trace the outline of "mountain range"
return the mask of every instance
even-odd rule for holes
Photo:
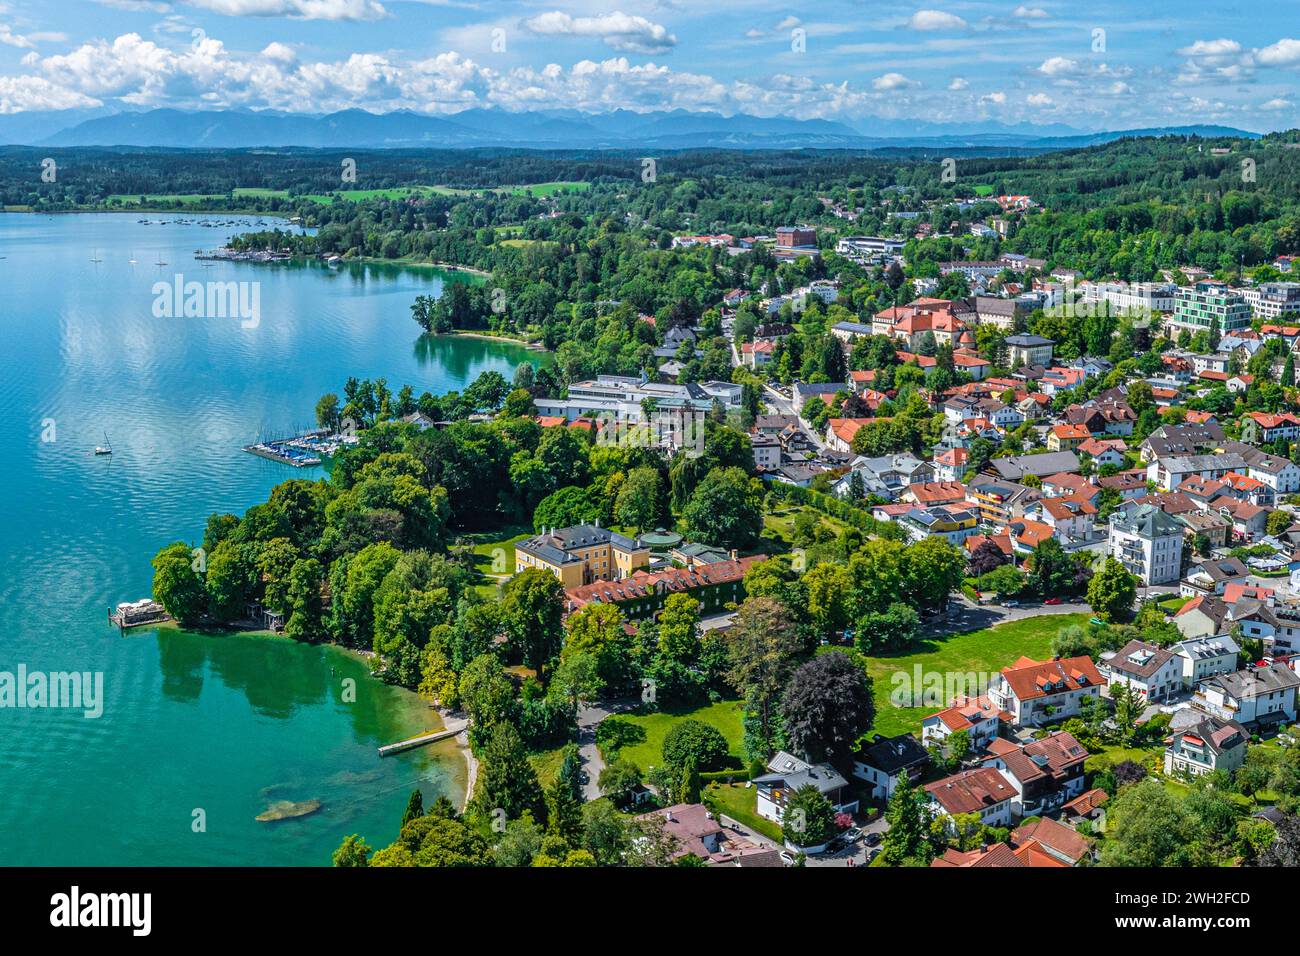
[[[452,115],[434,116],[406,110],[377,114],[355,108],[323,115],[276,111],[156,109],[134,112],[70,111],[0,115],[0,144],[58,147],[241,148],[270,147],[349,148],[453,148],[498,147],[549,149],[844,148],[848,149],[947,148],[1042,150],[1094,145],[1127,136],[1186,135],[1257,138],[1259,134],[1223,126],[1193,126],[1090,132],[1059,124],[1048,125],[871,120],[855,125],[833,120],[772,117],[678,110],[641,113],[623,109],[597,115],[562,109],[512,114],[496,109],[473,109]]]

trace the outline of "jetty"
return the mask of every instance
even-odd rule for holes
[[[458,735],[468,728],[470,722],[466,719],[449,720],[446,727],[441,730],[427,733],[379,747],[378,751],[379,757],[384,757],[451,738]]]

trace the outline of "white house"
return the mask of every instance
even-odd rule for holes
[[[1193,702],[1200,709],[1222,720],[1234,720],[1246,726],[1262,726],[1296,722],[1296,691],[1300,684],[1300,678],[1284,664],[1275,663],[1264,667],[1255,667],[1211,678],[1200,685]]]
[[[1146,701],[1167,700],[1182,689],[1183,661],[1176,654],[1155,645],[1133,639],[1117,651],[1103,665],[1111,688],[1118,684],[1130,687]]]
[[[998,736],[1002,719],[1011,717],[991,704],[986,697],[955,697],[949,707],[922,719],[922,742],[927,745],[944,743],[952,734],[963,731],[969,736],[972,751],[984,750]]]
[[[812,785],[830,801],[836,812],[856,813],[859,802],[852,797],[847,780],[827,764],[812,764],[779,750],[767,765],[768,773],[755,778],[753,782],[757,790],[757,813],[767,819],[781,824],[790,797],[804,786]]]
[[[1181,663],[1181,678],[1185,688],[1193,688],[1202,681],[1216,676],[1236,672],[1240,649],[1229,634],[1214,635],[1180,641],[1170,647]]]
[[[1232,772],[1244,763],[1249,735],[1243,726],[1236,721],[1206,716],[1198,724],[1174,733],[1165,751],[1164,766],[1166,775],[1198,776],[1217,770]]]
[[[981,767],[961,772],[926,785],[925,789],[930,798],[931,807],[938,815],[951,817],[961,814],[976,814],[982,824],[989,826],[1009,826],[1012,821],[1012,801],[1016,796],[1016,789],[999,771],[991,767]]]
[[[1144,504],[1114,512],[1109,519],[1108,538],[1108,551],[1147,586],[1175,581],[1180,577],[1184,537],[1182,524],[1156,506]]]
[[[1050,721],[1057,721],[1079,714],[1081,700],[1087,697],[1099,697],[1105,681],[1090,657],[1084,656],[1039,662],[1023,656],[1011,666],[1003,669],[991,684],[987,695],[991,704],[1011,714],[1013,723],[1019,726],[1037,726]]]
[[[906,776],[913,785],[920,779],[930,759],[928,753],[911,733],[904,733],[890,739],[876,733],[871,743],[861,748],[853,757],[853,776],[873,785],[872,798],[886,802],[892,796],[901,779]]]
[[[1056,812],[1067,802],[1082,793],[1084,788],[1084,766],[1088,753],[1069,732],[1056,732],[1021,746],[999,738],[990,748],[990,754],[982,763],[1000,771],[1016,791],[1011,807],[1013,814],[1018,817]]]

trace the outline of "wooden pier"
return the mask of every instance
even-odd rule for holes
[[[469,726],[469,720],[451,720],[443,730],[423,734],[397,742],[379,747],[378,751],[380,758],[430,744],[457,736]]]

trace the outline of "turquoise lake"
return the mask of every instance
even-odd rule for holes
[[[242,453],[248,442],[310,426],[315,400],[355,374],[438,393],[462,387],[487,368],[509,375],[518,363],[539,358],[509,343],[460,338],[421,339],[408,309],[414,298],[465,276],[379,265],[199,263],[193,254],[257,223],[258,217],[208,216],[229,226],[203,227],[204,216],[140,215],[0,215],[0,457],[5,514],[0,526],[0,670],[103,672],[105,712],[96,720],[66,709],[0,709],[0,865],[324,865],[343,836],[358,831],[375,847],[393,840],[410,789],[462,798],[465,766],[452,743],[379,760],[375,748],[436,724],[436,715],[413,695],[372,681],[364,662],[335,649],[301,646],[280,638],[203,636],[162,628],[120,633],[106,622],[110,606],[149,595],[153,553],[172,540],[198,541],[209,512],[243,512],[282,479],[319,475]],[[155,318],[152,287],[179,274],[187,281],[258,281],[261,313],[257,328],[244,328],[238,318]],[[254,817],[280,800],[321,800],[320,811],[297,819],[261,824]],[[357,701],[345,704],[340,688],[347,677],[357,679]],[[92,454],[107,434],[113,456]]]

